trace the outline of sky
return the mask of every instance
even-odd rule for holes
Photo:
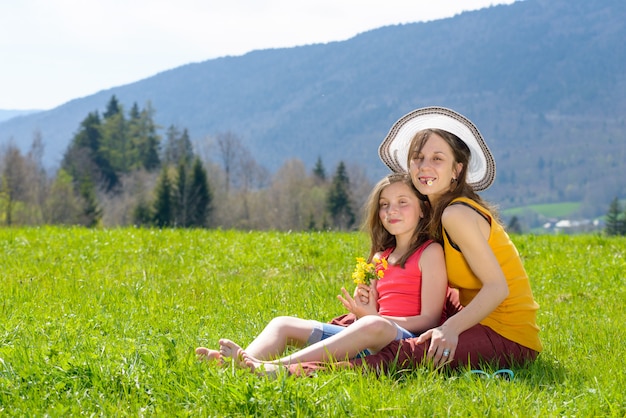
[[[227,0],[221,1],[199,0],[0,0],[0,110],[52,109],[73,99],[88,96],[103,90],[135,82],[186,64],[227,56],[239,56],[254,50],[289,47],[346,40],[366,31],[389,25],[427,21],[450,17],[468,10],[475,10],[499,4],[511,4],[514,0]]]

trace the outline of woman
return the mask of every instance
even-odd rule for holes
[[[381,371],[396,368],[414,367],[431,361],[435,366],[468,367],[475,368],[486,362],[498,367],[509,367],[535,359],[542,348],[536,323],[537,305],[533,298],[529,280],[517,251],[492,209],[475,192],[489,188],[495,177],[495,162],[479,131],[471,121],[454,111],[438,107],[415,109],[395,123],[379,148],[379,154],[384,163],[395,172],[408,171],[416,188],[430,204],[432,213],[429,229],[432,236],[444,246],[449,286],[458,290],[458,303],[455,292],[449,292],[447,319],[439,326],[426,331],[416,338],[395,341],[376,354],[349,361],[351,366],[364,366]],[[307,363],[291,367],[294,373],[306,373],[319,367],[319,364]],[[360,304],[376,296],[376,290],[362,287],[358,291],[361,296]],[[347,322],[342,318],[336,322]]]

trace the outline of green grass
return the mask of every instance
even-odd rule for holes
[[[534,212],[547,218],[553,218],[562,219],[567,218],[578,211],[581,205],[581,202],[563,202],[561,203],[533,205],[508,209],[502,211],[502,215],[509,217],[522,215],[529,211]]]
[[[216,346],[219,337],[227,337],[246,345],[274,315],[290,315],[327,320],[344,312],[336,297],[341,286],[349,286],[354,257],[364,254],[368,246],[364,236],[357,233],[297,233],[115,229],[0,229],[0,416],[65,416],[88,415],[119,416],[532,416],[626,416],[626,370],[624,366],[626,239],[594,236],[513,236],[532,279],[535,296],[541,306],[539,318],[545,350],[533,365],[517,370],[513,382],[468,379],[460,373],[444,374],[421,369],[396,375],[377,377],[344,370],[321,373],[311,378],[260,378],[241,370],[211,366],[196,361],[193,351],[197,345]]]

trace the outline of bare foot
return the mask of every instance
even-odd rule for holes
[[[221,356],[219,351],[214,350],[203,347],[198,347],[195,351],[196,355],[197,355],[199,360],[208,361],[210,362],[215,361],[222,361]]]
[[[254,373],[258,375],[275,376],[278,371],[280,370],[281,366],[275,363],[267,361],[262,361],[255,358],[247,354],[244,350],[240,350],[238,354],[241,359],[240,364],[244,366]]]
[[[219,342],[220,348],[219,352],[222,356],[226,357],[235,358],[237,357],[239,351],[243,348],[231,340],[225,339],[220,339]]]

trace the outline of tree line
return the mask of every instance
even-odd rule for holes
[[[292,230],[352,230],[361,222],[361,208],[372,187],[363,168],[340,163],[329,177],[320,157],[309,173],[300,159],[289,159],[272,175],[256,161],[237,135],[232,132],[222,132],[192,142],[188,130],[171,124],[161,136],[162,128],[154,122],[154,109],[148,104],[142,109],[135,103],[127,113],[113,95],[102,114],[96,111],[88,113],[79,125],[64,154],[57,172],[49,173],[43,166],[44,141],[40,132],[35,131],[30,149],[23,154],[11,141],[0,150],[0,225],[17,226],[50,224],[113,227],[117,226],[226,228]],[[605,219],[605,234],[610,235],[626,235],[626,212],[617,197],[611,203]],[[515,216],[506,228],[513,232],[523,233]]]
[[[52,175],[44,169],[42,162],[44,147],[41,133],[35,131],[30,149],[25,154],[10,142],[0,152],[0,224],[10,226],[53,224],[112,227],[116,226],[230,228],[292,230],[353,230],[360,222],[360,209],[371,187],[363,168],[339,163],[332,176],[327,176],[321,157],[309,174],[300,159],[287,160],[274,175],[258,164],[237,135],[231,132],[221,132],[193,143],[187,130],[170,124],[163,137],[159,132],[163,129],[154,122],[154,110],[149,103],[142,109],[135,103],[127,113],[114,95],[101,115],[98,111],[89,112],[79,125],[62,158],[59,168]]]

